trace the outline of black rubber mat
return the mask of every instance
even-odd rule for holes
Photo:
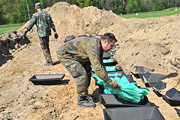
[[[53,84],[57,83],[61,83],[63,78],[64,78],[65,74],[41,74],[37,75],[33,75],[29,80],[35,84],[46,84],[55,83]]]
[[[142,100],[138,103],[133,103],[129,101],[127,101],[118,97],[117,95],[111,94],[100,94],[100,104],[104,104],[102,105],[107,108],[120,107],[126,107],[124,106],[129,107],[145,106],[144,105],[148,106],[152,106],[153,105],[149,102],[147,97],[145,96],[143,100]]]
[[[117,108],[113,108],[103,109],[104,116],[104,120],[165,120],[164,118],[156,106],[152,106],[154,107],[127,107]]]

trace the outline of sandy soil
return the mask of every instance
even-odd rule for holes
[[[84,119],[91,120],[103,120],[103,109],[104,107],[97,102],[95,108],[80,108],[76,106],[77,96],[75,90],[75,84],[69,74],[60,63],[54,66],[46,67],[44,66],[45,60],[40,47],[35,27],[28,33],[28,37],[31,43],[27,44],[22,42],[26,40],[21,37],[22,32],[28,23],[27,23],[15,33],[7,34],[6,36],[0,37],[0,83],[0,119],[11,120],[56,120],[80,120]],[[68,5],[70,4],[60,2],[45,10],[50,13],[55,24],[59,37],[56,41],[52,36],[50,39],[50,47],[53,60],[57,61],[56,51],[63,42],[66,35],[78,35],[103,34],[106,32],[111,32],[115,34],[118,40],[120,47],[114,56],[114,57],[122,67],[126,73],[130,73],[131,69],[136,65],[154,68],[156,73],[167,74],[174,72],[180,73],[179,69],[180,67],[180,49],[178,49],[180,45],[179,34],[180,36],[180,31],[178,26],[180,26],[179,15],[158,18],[138,19],[124,19],[109,11],[100,10],[94,7],[88,7],[81,9],[74,5]],[[166,120],[178,120],[180,119],[174,108],[180,109],[180,107],[172,107],[154,93],[151,88],[147,88],[151,91],[148,96],[149,101],[157,105],[160,111]],[[65,73],[64,84],[58,85],[35,85],[28,80],[35,74],[61,74]],[[174,87],[180,91],[180,81],[179,76],[162,80],[167,83],[167,88],[163,91],[164,93],[169,89]],[[90,93],[98,96],[98,88],[95,84],[93,78],[89,89]],[[134,78],[141,87],[146,88],[140,79]],[[16,40],[14,42],[10,41],[10,39]]]

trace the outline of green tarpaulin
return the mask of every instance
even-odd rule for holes
[[[116,77],[120,75],[118,74],[114,75],[115,77],[110,79],[115,80],[117,80],[115,81],[119,84],[120,88],[116,89],[112,88],[109,84],[107,84],[102,80],[95,74],[92,75],[92,76],[97,79],[97,84],[105,86],[104,87],[104,94],[117,94],[119,98],[121,98],[125,100],[130,101],[134,103],[138,103],[139,102],[143,99],[145,98],[143,97],[149,93],[149,91],[147,89],[139,88],[136,86],[136,82],[129,83],[129,82],[125,75],[124,74],[122,78]]]

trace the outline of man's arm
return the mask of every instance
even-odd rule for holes
[[[50,15],[49,14],[50,25],[54,32],[56,32],[55,26],[53,21]]]
[[[36,22],[37,19],[35,15],[33,15],[31,20],[30,21],[30,22],[24,33],[24,37],[28,31],[32,29],[32,28]]]
[[[88,56],[91,63],[92,67],[94,70],[97,76],[106,82],[106,84],[108,84],[113,88],[120,88],[120,87],[115,80],[113,81],[109,78],[106,70],[101,58],[100,57],[100,48],[98,48],[97,44],[93,45],[89,45],[87,42],[86,47],[87,48],[86,51]]]
[[[50,24],[50,25],[54,32],[54,36],[56,40],[58,37],[58,35],[56,31],[54,23],[50,15],[49,14]]]
[[[87,47],[86,52],[87,54],[91,63],[92,67],[94,70],[94,71],[98,77],[105,81],[107,84],[111,83],[112,81],[108,76],[108,75],[102,63],[101,64],[100,52],[100,48],[98,48],[97,43],[95,44],[91,43],[92,41],[89,43],[89,46],[87,42],[86,49]],[[93,42],[95,42],[94,40]]]

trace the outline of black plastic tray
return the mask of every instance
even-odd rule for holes
[[[112,57],[111,53],[109,52],[104,52],[103,55],[103,59],[108,59]]]
[[[166,88],[166,84],[168,84],[161,81],[160,81],[158,82],[157,82],[156,86],[154,88],[157,90],[162,90]]]
[[[129,101],[127,101],[118,97],[117,95],[111,94],[100,94],[99,98],[100,100],[100,104],[104,104],[102,105],[107,108],[120,107],[126,107],[124,106],[128,107],[132,107],[145,106],[152,106],[152,105],[149,101],[148,103],[148,98],[145,96],[143,100],[142,100],[138,103],[133,103]]]
[[[114,56],[114,54],[115,54],[117,50],[112,50],[110,51],[109,51],[112,56]]]
[[[152,73],[154,70],[155,69],[151,69],[143,66],[136,66],[134,67],[135,69],[135,73],[133,74],[144,74],[151,71]]]
[[[176,111],[179,117],[180,117],[180,109],[176,108],[174,108]]]
[[[107,72],[108,74],[112,74],[112,75],[117,73],[120,74],[122,75],[120,76],[125,75],[127,75],[122,71],[110,71],[112,72]]]
[[[177,73],[171,73],[167,75],[159,74],[155,73],[151,73],[147,72],[146,74],[139,74],[140,77],[146,86],[155,87],[159,81],[160,81],[166,78],[173,77],[175,77],[179,74]]]
[[[117,77],[121,77],[126,74],[122,71],[115,71],[113,72],[106,72],[109,74],[113,74],[117,73],[121,74],[121,75]],[[97,80],[94,76],[93,78],[95,79],[95,85],[101,86],[96,83],[97,81]],[[114,78],[114,76],[109,76],[110,78]]]
[[[173,88],[169,90],[168,90],[165,95],[163,94],[161,94],[164,100],[172,106],[179,106],[180,104],[180,91],[176,90],[178,89]]]
[[[69,35],[67,36],[66,37],[64,43],[65,41],[65,43],[74,39],[75,39],[75,36],[73,35]]]
[[[125,75],[130,83],[133,82],[135,82],[133,79],[132,75],[127,75],[122,71],[116,71],[112,72],[108,72],[108,74],[114,74],[118,73],[122,75],[118,76],[118,77],[122,78],[120,77],[124,77],[122,76]],[[114,78],[116,76],[109,76],[110,78]]]
[[[59,82],[64,78],[65,74],[38,74],[34,75],[28,80],[34,83],[35,84],[52,83],[50,82]]]
[[[104,116],[104,120],[165,120],[164,118],[156,106],[153,106],[149,107],[127,107],[117,108],[113,108],[103,109]]]
[[[113,66],[117,64],[117,61],[113,58],[112,57],[112,62],[104,63],[105,66]]]
[[[166,88],[166,84],[168,84],[161,81],[157,82],[158,83],[154,86],[156,87],[152,87],[154,92],[160,97],[161,96],[162,96],[160,92],[160,90],[162,90]]]
[[[115,66],[116,71],[107,71],[109,72],[113,72],[122,71],[122,67],[120,66]],[[115,67],[113,66],[107,66],[110,67]]]
[[[119,49],[120,47],[120,45],[119,44],[115,44],[113,47],[113,51],[115,49]]]
[[[77,36],[77,38],[84,37],[89,37],[86,35],[81,35]]]

